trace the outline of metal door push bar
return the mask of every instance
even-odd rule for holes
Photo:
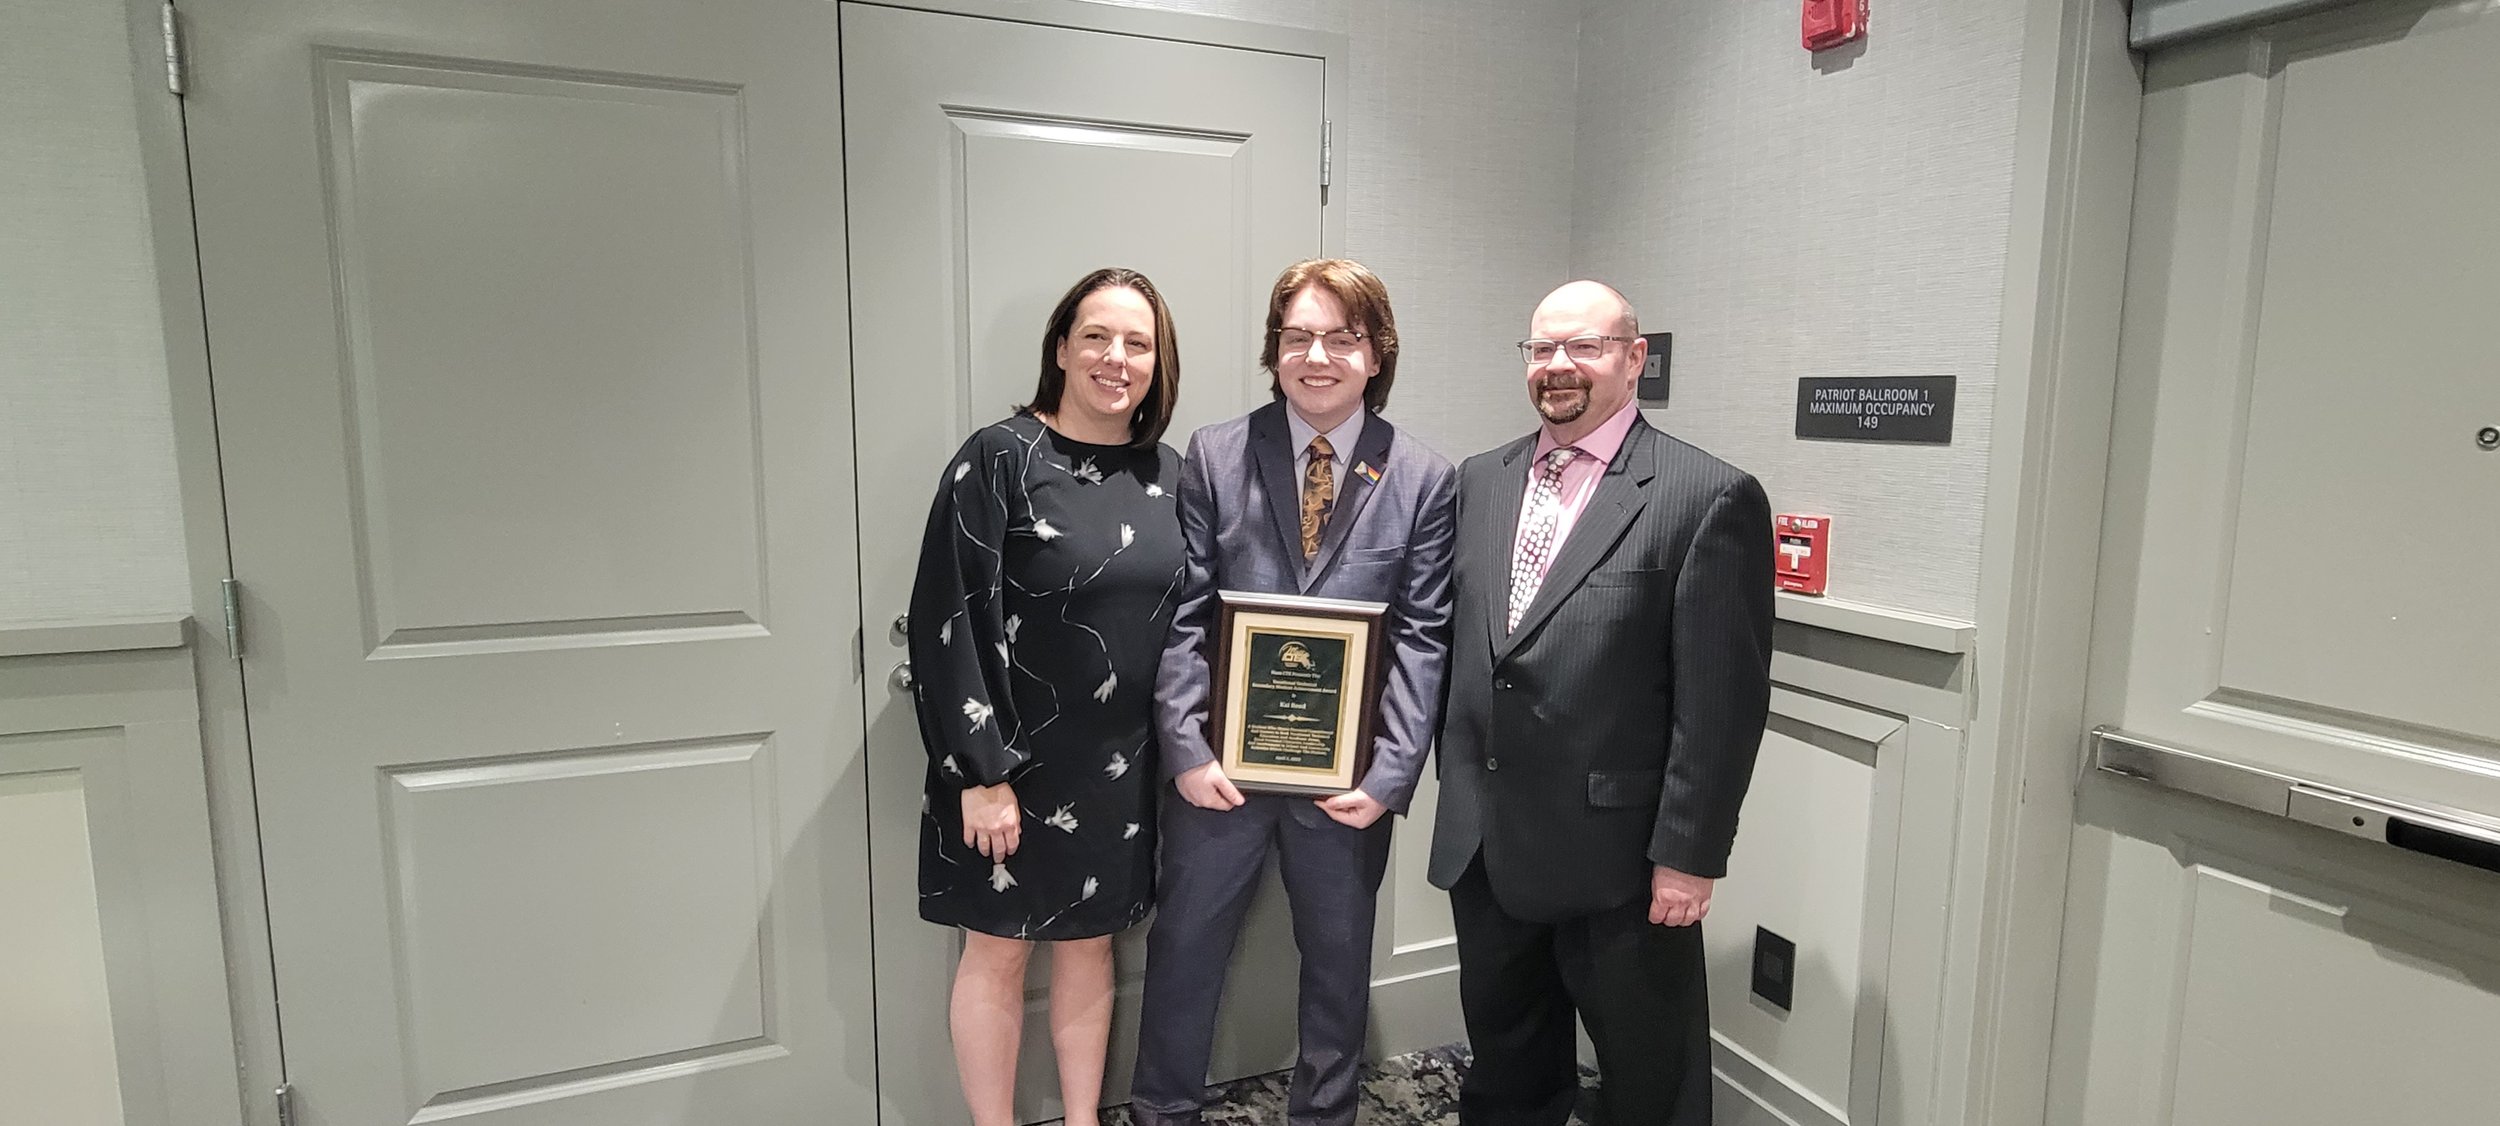
[[[2461,811],[2351,793],[2330,786],[2165,745],[2104,726],[2092,730],[2090,764],[2098,770],[2486,870],[2500,874],[2500,822]]]

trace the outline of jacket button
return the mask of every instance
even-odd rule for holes
[[[1500,763],[1498,757],[1487,757],[1485,764],[1485,768],[1488,772],[1493,771],[1498,771]]]
[[[1505,678],[1497,678],[1494,683],[1494,687],[1498,690],[1506,691],[1511,689],[1513,686],[1512,682]]]

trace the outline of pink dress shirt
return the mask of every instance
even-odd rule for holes
[[[1554,543],[1539,574],[1540,583],[1560,552],[1580,514],[1588,504],[1604,474],[1621,447],[1638,415],[1637,402],[1629,402],[1597,429],[1574,444],[1580,452],[1563,469],[1560,484],[1560,512],[1557,519]],[[1538,462],[1558,446],[1549,428],[1541,427],[1539,437],[1527,467],[1529,495],[1532,499]],[[1513,560],[1519,559],[1524,534],[1534,513],[1524,499],[1519,524],[1514,533]]]

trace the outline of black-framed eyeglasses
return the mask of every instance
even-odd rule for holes
[[[1282,355],[1305,355],[1316,339],[1331,357],[1344,358],[1353,355],[1367,337],[1366,333],[1350,329],[1342,329],[1316,334],[1306,330],[1289,328],[1277,330],[1276,337]]]
[[[1632,342],[1639,337],[1591,334],[1572,337],[1561,341],[1533,337],[1516,344],[1527,364],[1540,365],[1550,363],[1558,350],[1574,361],[1583,362],[1595,360],[1602,355],[1608,342]]]

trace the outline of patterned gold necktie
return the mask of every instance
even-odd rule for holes
[[[1565,466],[1582,451],[1566,445],[1555,449],[1537,462],[1536,475],[1526,498],[1527,517],[1519,537],[1512,570],[1506,630],[1514,630],[1543,583],[1545,569],[1554,551],[1562,507],[1560,482]]]
[[[1301,546],[1306,562],[1315,558],[1334,499],[1333,448],[1324,434],[1313,437],[1309,447],[1310,455],[1302,492],[1300,511]]]

